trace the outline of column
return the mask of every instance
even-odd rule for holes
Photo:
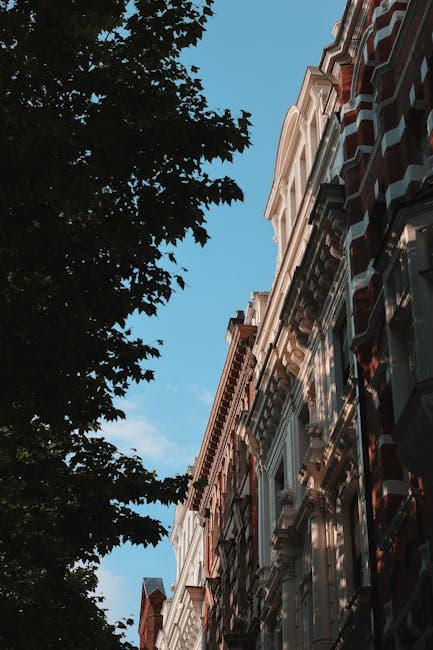
[[[296,560],[294,556],[288,556],[281,559],[280,575],[282,594],[282,617],[281,621],[282,637],[282,650],[296,650],[296,618],[295,605],[296,587],[295,583],[296,571]]]
[[[273,632],[268,624],[262,623],[261,629],[261,633],[260,646],[261,650],[268,650],[273,647]]]
[[[311,511],[310,518],[310,522],[312,557],[312,583],[313,605],[313,642],[312,647],[315,650],[327,650],[331,644],[329,596],[329,581],[327,560],[326,537],[325,503],[322,495],[318,494],[315,490],[311,490],[310,505]]]

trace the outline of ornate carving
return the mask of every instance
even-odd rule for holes
[[[279,574],[280,582],[287,580],[295,580],[296,576],[296,557],[288,557],[280,556],[278,563],[278,570]]]
[[[209,508],[205,508],[199,512],[199,522],[200,526],[204,528],[206,526],[207,520],[210,516],[210,510]]]
[[[294,496],[293,491],[293,489],[286,485],[283,489],[277,492],[277,498],[279,503],[283,506],[288,506],[293,505]]]
[[[312,515],[325,514],[327,510],[327,506],[325,493],[319,489],[315,489],[311,487],[307,487],[305,494],[305,501],[307,508]]]
[[[305,434],[308,438],[320,439],[321,441],[322,437],[322,429],[321,425],[317,422],[316,421],[312,421],[307,423],[304,428]]]
[[[278,187],[280,194],[280,195],[284,202],[285,200],[286,202],[288,187],[288,183],[287,179],[281,179]]]

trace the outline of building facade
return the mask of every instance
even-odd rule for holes
[[[138,631],[139,635],[139,646],[140,650],[156,650],[156,639],[158,632],[161,628],[163,622],[161,609],[166,598],[163,582],[161,578],[143,578],[142,585],[142,591]]]
[[[198,514],[186,508],[185,504],[179,504],[176,508],[171,538],[176,557],[176,578],[171,587],[173,593],[172,597],[165,600],[161,612],[163,624],[157,636],[155,645],[158,650],[202,650],[203,632],[202,617],[204,586],[203,561],[203,529],[200,525]]]
[[[341,63],[340,86],[343,163],[341,172],[346,190],[345,207],[349,229],[350,297],[353,314],[353,348],[356,353],[360,404],[362,409],[361,430],[369,461],[365,471],[369,510],[372,580],[372,618],[376,645],[385,648],[433,648],[432,565],[433,514],[432,509],[433,453],[433,270],[433,173],[432,158],[433,100],[432,65],[433,4],[420,0],[349,2],[340,32],[340,50],[349,56]]]
[[[198,513],[203,527],[205,545],[204,562],[205,584],[203,616],[206,649],[223,650],[245,650],[258,648],[259,636],[257,601],[255,596],[258,563],[257,512],[257,481],[253,454],[242,432],[242,423],[248,415],[254,396],[253,378],[254,364],[252,349],[256,333],[256,327],[252,320],[242,312],[237,312],[236,316],[230,319],[227,334],[229,348],[194,473],[194,483],[187,498],[187,506]]]
[[[351,629],[351,646],[367,648],[370,641],[370,616],[368,601],[370,582],[368,538],[366,520],[363,452],[357,432],[358,419],[354,369],[355,359],[350,349],[352,330],[349,305],[348,264],[346,253],[347,224],[344,211],[345,193],[340,173],[342,161],[337,80],[328,70],[308,67],[296,106],[289,110],[283,125],[276,159],[274,179],[265,215],[273,223],[278,249],[276,274],[263,313],[253,351],[255,359],[256,398],[245,426],[256,445],[259,495],[260,582],[258,592],[260,604],[261,647],[279,650],[320,648],[324,650],[334,645],[344,629]]]
[[[334,28],[334,42],[324,49],[319,66],[307,69],[296,104],[290,108],[283,123],[265,216],[273,225],[277,247],[275,276],[269,292],[254,293],[245,316],[242,312],[229,322],[229,350],[194,473],[186,504],[203,527],[202,609],[203,641],[205,649],[318,650],[427,650],[433,647],[433,62],[433,2],[426,0],[348,0],[341,19]]]

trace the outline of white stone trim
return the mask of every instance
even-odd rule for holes
[[[371,259],[366,270],[363,272],[353,276],[352,281],[352,290],[353,294],[362,289],[368,286],[370,280],[377,272],[373,266],[374,261],[375,260]]]
[[[414,84],[413,83],[409,92],[409,99],[411,108],[416,109],[422,109],[423,107],[423,100],[419,98],[416,96],[416,92]]]
[[[390,147],[400,142],[402,138],[404,132],[406,128],[406,124],[404,115],[403,114],[398,125],[398,126],[384,133],[381,141],[381,145],[382,155],[384,155],[385,151]]]
[[[409,93],[410,104],[413,109],[416,99],[416,97],[415,88],[413,84],[412,85],[409,92]]]
[[[408,0],[382,0],[381,4],[373,10],[372,19],[372,23],[375,24],[376,20],[381,16],[389,12],[396,3],[401,4],[408,4]]]
[[[389,24],[382,28],[377,31],[374,40],[374,48],[376,49],[379,42],[389,37],[392,33],[395,26],[397,22],[401,22],[405,15],[405,11],[397,10],[393,14]]]
[[[426,123],[427,130],[427,134],[430,135],[433,129],[433,109],[429,114],[427,118],[427,125]]]
[[[382,434],[381,436],[380,434],[378,441],[379,448],[380,450],[382,446],[387,445],[391,445],[395,447],[395,443],[391,435],[389,434]]]
[[[363,219],[350,226],[348,234],[347,239],[348,246],[350,246],[353,240],[364,236],[368,227],[369,223],[369,214],[367,209],[364,215]]]
[[[357,132],[361,122],[366,120],[373,121],[373,117],[374,113],[372,109],[361,109],[357,115],[357,117],[355,121],[345,127],[344,128],[342,134],[342,142],[344,142],[346,138],[353,134]]]
[[[422,181],[426,174],[426,171],[424,165],[413,164],[408,166],[404,175],[401,179],[390,184],[387,189],[386,194],[386,207],[388,208],[392,201],[404,195],[406,192],[411,182],[416,181]]]
[[[356,96],[355,100],[353,103],[350,101],[343,105],[341,109],[341,116],[343,117],[345,114],[354,110],[362,103],[373,103],[373,95],[369,94],[364,94],[360,93],[360,94]]]
[[[426,77],[429,70],[428,64],[425,56],[422,61],[420,70],[421,82],[422,83],[424,82]]]
[[[363,54],[364,64],[367,65],[368,65],[369,60],[368,49],[368,41],[364,46],[363,50]]]
[[[385,196],[383,192],[380,191],[379,182],[377,178],[374,184],[374,195],[376,200],[378,201],[382,201],[382,203],[385,199]]]
[[[347,170],[353,167],[357,166],[358,163],[362,154],[370,154],[373,150],[374,147],[369,145],[359,145],[356,149],[353,156],[345,160],[342,165],[341,169]],[[352,196],[348,198],[350,198],[354,195],[350,195]]]
[[[364,32],[361,38],[359,46],[359,50],[354,64],[352,78],[351,82],[350,101],[351,104],[354,105],[356,96],[357,85],[361,63],[361,56],[363,59],[363,54],[364,48],[367,44],[368,40],[370,36],[373,32],[373,26],[371,23]]]

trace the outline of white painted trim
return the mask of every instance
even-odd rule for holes
[[[369,145],[358,145],[352,157],[345,160],[344,161],[341,167],[341,170],[347,170],[357,165],[362,154],[370,154],[373,150],[374,147]],[[347,204],[347,198],[346,201]]]
[[[341,109],[341,116],[343,117],[345,114],[354,110],[362,103],[373,103],[373,95],[359,93],[361,94],[357,95],[353,104],[350,101],[343,105]]]
[[[378,441],[379,448],[380,450],[382,446],[387,445],[391,445],[395,447],[395,443],[391,435],[389,434],[382,434],[381,436],[380,434]]]
[[[411,88],[409,92],[409,99],[411,108],[416,109],[422,109],[423,107],[423,101],[422,99],[417,97],[416,94],[415,86],[412,84]]]
[[[352,225],[349,229],[347,240],[348,246],[350,246],[353,240],[364,236],[368,227],[369,223],[369,214],[367,209],[364,215],[363,219],[359,221]]]
[[[363,272],[353,276],[352,281],[352,290],[353,294],[362,289],[367,287],[372,277],[378,273],[373,266],[374,261],[375,260],[371,259],[366,270]]]
[[[422,181],[426,174],[426,171],[424,165],[419,165],[413,164],[408,166],[404,175],[401,179],[390,184],[387,189],[386,194],[386,207],[388,208],[392,201],[404,195],[408,188],[410,183],[414,181]]]
[[[372,15],[372,23],[375,24],[376,20],[381,16],[385,14],[391,10],[394,5],[398,2],[398,4],[408,4],[408,0],[388,0],[388,2],[384,4],[383,2],[375,9]]]
[[[416,97],[415,88],[413,84],[412,85],[409,92],[409,94],[410,106],[413,108],[415,104],[416,100]]]
[[[433,129],[433,109],[429,114],[427,118],[427,134],[430,135]]]
[[[427,57],[424,57],[421,64],[421,83],[423,83],[426,77],[429,70],[428,64],[426,58]]]
[[[385,151],[390,147],[400,142],[402,138],[404,132],[406,128],[406,124],[404,115],[403,114],[398,125],[398,126],[384,133],[381,141],[381,145],[382,155],[384,155]]]
[[[363,52],[369,38],[373,31],[373,26],[371,23],[364,32],[359,45],[359,49],[354,66],[353,71],[351,84],[350,101],[351,105],[355,105],[356,91],[358,79],[361,63],[361,57],[363,57]]]
[[[405,11],[397,10],[393,14],[389,24],[382,28],[377,31],[374,40],[374,49],[376,49],[379,42],[389,37],[392,33],[395,26],[397,22],[401,22],[405,15]]]
[[[385,199],[385,195],[380,191],[379,182],[377,178],[374,184],[374,193],[375,199],[378,201],[382,201],[382,203]]]
[[[364,46],[363,53],[364,64],[367,65],[368,65],[369,60],[368,51],[368,44],[367,42]]]
[[[357,119],[353,122],[345,127],[344,128],[342,134],[342,142],[344,142],[346,138],[353,134],[357,132],[361,122],[366,120],[373,121],[373,117],[374,113],[372,109],[361,109],[357,115]]]

